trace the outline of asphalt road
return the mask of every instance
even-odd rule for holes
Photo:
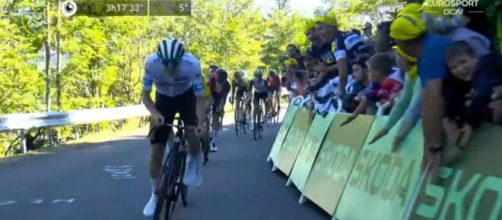
[[[49,153],[0,161],[0,220],[67,219],[78,220],[82,219],[107,220],[148,219],[142,216],[142,210],[150,195],[150,190],[147,166],[149,150],[148,143],[142,134],[97,144],[83,144],[73,147],[61,148]],[[279,126],[265,128],[263,140],[253,141],[251,135],[235,137],[232,124],[221,134],[219,152],[211,154],[210,161],[204,168],[204,181],[203,185],[189,189],[188,207],[177,206],[174,219],[181,220],[319,220],[331,219],[312,204],[299,205],[297,201],[300,194],[293,187],[285,187],[286,177],[279,173],[270,173],[270,164],[265,161]]]

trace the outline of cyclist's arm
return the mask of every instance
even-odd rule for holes
[[[204,120],[203,121],[206,105],[206,99],[204,96],[204,80],[202,76],[200,65],[199,66],[195,71],[195,73],[192,80],[194,93],[196,97],[196,116],[198,120],[197,119],[199,127],[203,124]]]
[[[145,67],[145,73],[143,79],[142,99],[143,104],[144,104],[147,109],[152,115],[156,114],[160,114],[160,113],[157,109],[154,102],[151,97],[151,92],[153,85],[153,78],[149,72],[148,72]]]

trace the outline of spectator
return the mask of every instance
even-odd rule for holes
[[[299,69],[305,69],[303,62],[301,53],[297,46],[293,44],[289,44],[286,49],[286,52],[289,59],[293,59],[296,60]]]
[[[339,94],[344,96],[349,73],[350,63],[360,59],[366,59],[370,54],[370,49],[359,34],[352,32],[346,32],[339,30],[336,19],[335,12],[331,10],[321,16],[317,19],[316,28],[323,44],[331,44],[336,43],[336,47],[332,48],[334,49],[333,55],[336,59],[337,65],[326,67],[326,73],[337,69],[340,80]]]
[[[421,105],[421,86],[420,81],[417,76],[416,59],[402,52],[398,47],[394,47],[394,48],[400,56],[398,58],[398,67],[407,72],[403,93],[399,98],[395,106],[391,109],[390,115],[382,129],[371,139],[370,144],[374,143],[379,139],[387,134],[398,121],[402,118],[400,126],[396,136],[394,138],[392,149],[393,151],[397,150],[401,143],[414,126],[420,117]]]
[[[285,71],[283,75],[284,75],[286,80],[282,80],[282,82],[284,82],[289,93],[290,100],[298,94],[298,85],[296,85],[295,78],[295,72],[299,70],[299,66],[298,62],[294,59],[287,59],[285,62]]]
[[[342,99],[343,103],[342,105],[345,112],[353,112],[357,106],[358,102],[356,100],[361,95],[363,90],[368,86],[368,75],[366,65],[362,62],[354,62],[352,65],[352,70],[353,82],[348,85],[347,92]]]
[[[392,22],[390,35],[395,40],[396,44],[400,50],[409,55],[417,58],[417,69],[423,89],[422,107],[422,111],[424,142],[424,164],[429,164],[429,168],[428,172],[435,178],[442,158],[443,142],[443,135],[442,120],[444,105],[442,90],[443,88],[443,79],[447,76],[448,70],[445,54],[447,49],[452,43],[449,39],[432,33],[427,32],[425,23],[420,18],[417,14],[401,14]]]
[[[469,142],[472,136],[474,128],[475,130],[483,120],[491,121],[493,113],[490,110],[489,106],[496,87],[502,86],[502,69],[500,60],[502,59],[500,55],[493,53],[480,57],[478,57],[474,49],[466,42],[460,41],[453,44],[448,50],[446,55],[449,69],[451,73],[445,82],[446,104],[446,114],[449,122],[455,125],[459,131],[456,138],[459,147],[465,147]]]
[[[363,29],[363,36],[365,40],[370,41],[373,39],[373,34],[372,29],[373,27],[371,23],[366,21],[365,26]]]
[[[400,70],[393,67],[394,60],[388,55],[384,53],[377,53],[370,58],[368,62],[368,66],[370,85],[365,92],[365,95],[356,109],[346,121],[342,125],[346,124],[352,121],[360,114],[364,113],[368,107],[382,101],[390,101],[399,94],[403,86],[402,74]]]
[[[316,57],[311,48],[308,48],[305,53],[303,61],[306,69],[305,70],[307,73],[307,81],[314,78],[318,76],[319,73],[315,71],[314,67],[318,65],[320,61],[319,58]]]

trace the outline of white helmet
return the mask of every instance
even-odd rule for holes
[[[157,53],[157,54],[161,59],[164,65],[171,64],[177,65],[180,59],[184,54],[185,50],[184,51],[184,46],[182,42],[175,38],[168,38],[166,39],[161,41],[158,46]]]

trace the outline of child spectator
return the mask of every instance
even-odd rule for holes
[[[352,65],[352,72],[353,82],[348,85],[347,92],[342,99],[343,104],[342,104],[344,112],[353,112],[357,106],[358,102],[356,100],[357,98],[368,85],[368,75],[366,67],[363,62],[354,62]]]
[[[490,103],[496,91],[502,84],[502,69],[500,61],[502,59],[499,54],[491,53],[484,56],[478,57],[475,50],[465,41],[457,41],[448,50],[446,56],[449,68],[451,73],[447,78],[445,82],[446,110],[446,115],[449,123],[454,124],[459,130],[456,138],[458,147],[465,147],[469,142],[472,136],[474,130],[483,120],[492,121],[493,117],[499,114],[492,104],[490,110]]]
[[[401,51],[398,47],[393,47],[399,55],[398,60],[398,67],[406,72],[406,79],[402,95],[399,98],[395,105],[392,109],[388,118],[383,128],[371,139],[370,144],[375,142],[382,137],[386,135],[399,120],[402,119],[400,125],[398,132],[394,138],[392,150],[397,150],[401,143],[414,126],[420,117],[421,111],[421,82],[417,75],[416,58],[410,56]]]
[[[368,107],[377,103],[378,102],[392,102],[393,99],[398,96],[403,86],[402,72],[398,69],[393,67],[394,60],[388,54],[382,53],[377,53],[371,57],[367,63],[368,65],[370,86],[366,89],[365,94],[360,104],[352,114],[342,125],[342,126],[353,120],[359,115],[367,111]]]

